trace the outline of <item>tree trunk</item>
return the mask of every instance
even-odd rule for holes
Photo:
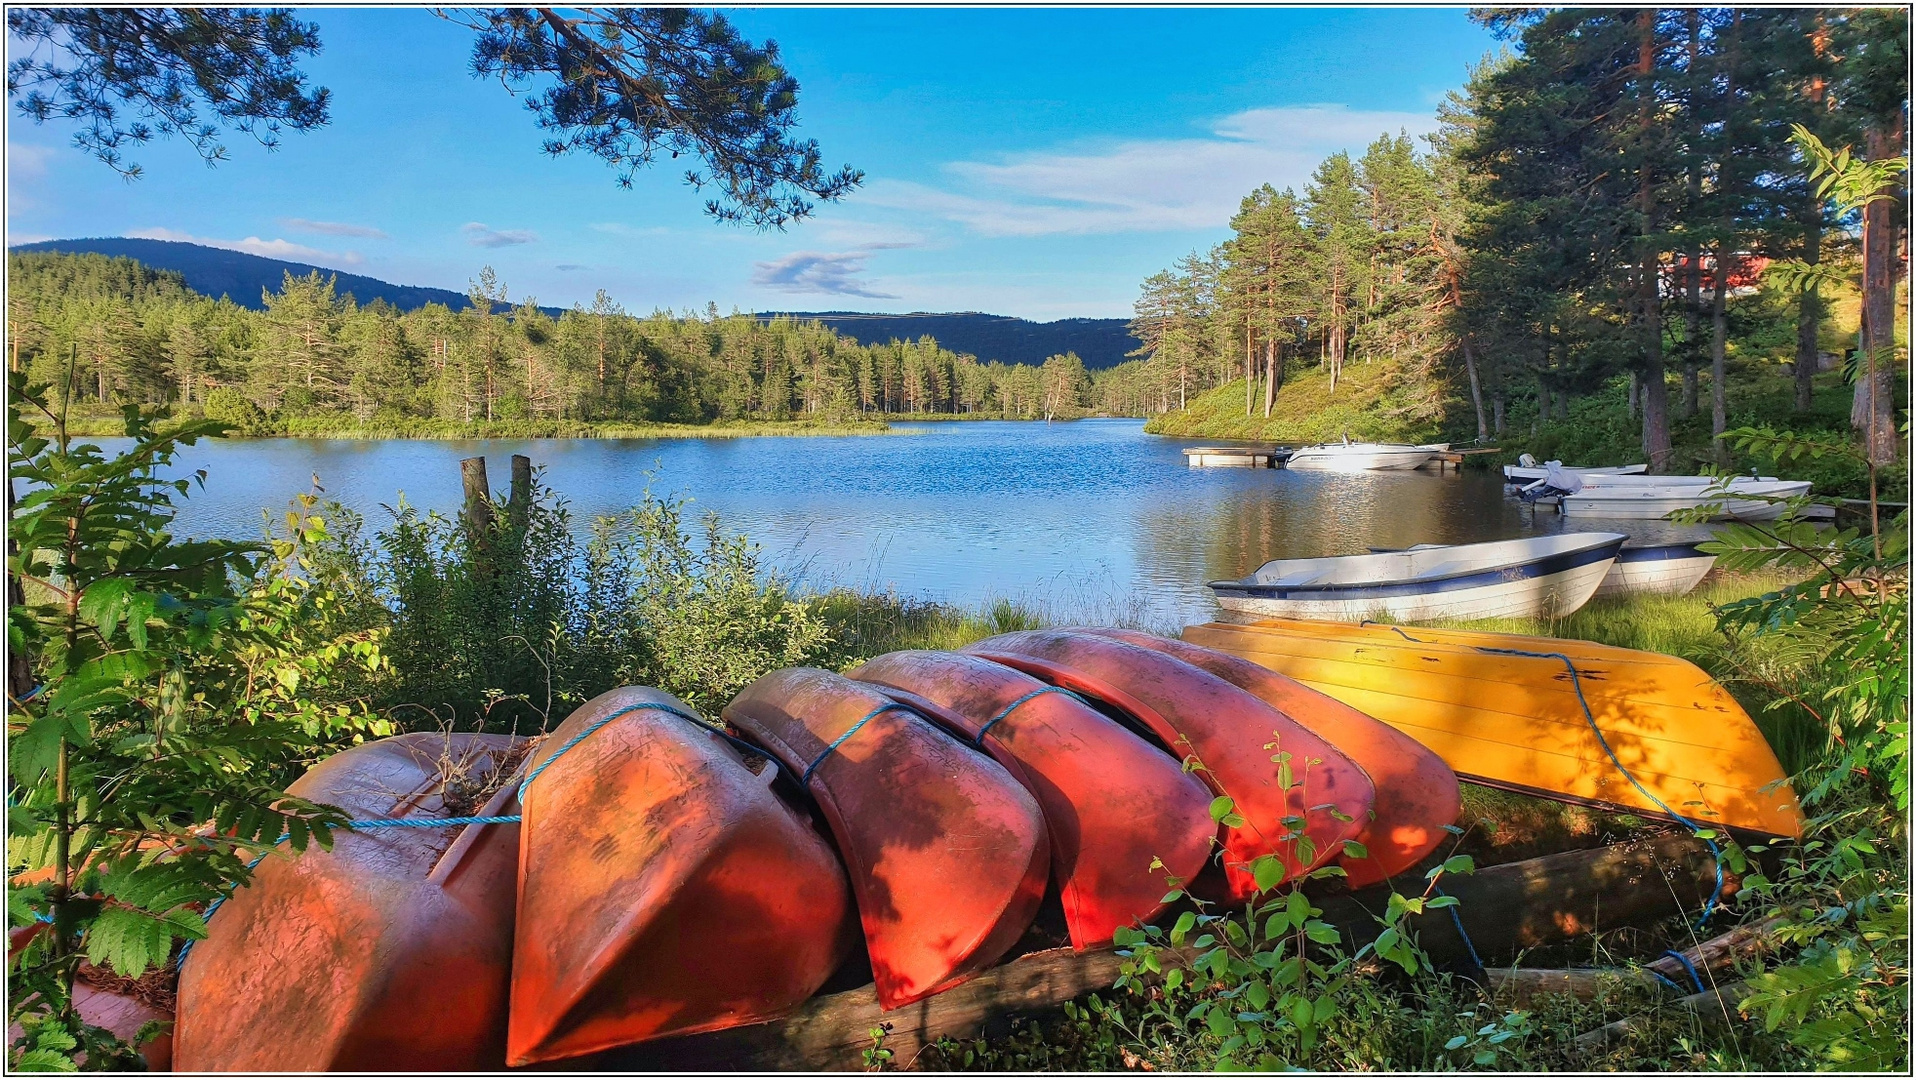
[[[1895,463],[1900,442],[1894,423],[1895,394],[1894,361],[1895,298],[1900,207],[1895,199],[1878,199],[1863,210],[1863,373],[1856,386],[1852,409],[1852,425],[1864,434],[1866,450],[1872,463],[1882,465]],[[1890,126],[1872,127],[1866,134],[1866,148],[1871,161],[1892,158],[1902,154],[1903,124],[1900,112]]]
[[[1270,338],[1265,342],[1265,388],[1263,406],[1263,416],[1266,421],[1270,418],[1278,388],[1280,372],[1277,362],[1275,338]]]
[[[1726,303],[1727,281],[1735,257],[1719,242],[1716,255],[1716,270],[1712,301],[1711,369],[1712,373],[1712,432],[1719,463],[1725,463],[1727,456],[1720,440],[1727,427],[1726,324]]]
[[[1246,348],[1245,356],[1246,386],[1246,418],[1254,415],[1254,399],[1257,383],[1253,337],[1252,330],[1247,320],[1245,340]]]
[[[1480,443],[1488,440],[1488,433],[1479,376],[1474,359],[1470,336],[1466,333],[1462,339],[1462,350],[1468,376],[1477,429],[1477,438]]]
[[[1668,410],[1668,393],[1664,378],[1661,316],[1658,289],[1658,254],[1647,238],[1656,231],[1656,202],[1648,147],[1639,169],[1639,208],[1643,232],[1639,282],[1640,331],[1643,335],[1643,368],[1644,382],[1643,447],[1651,473],[1660,472],[1668,466],[1672,455]],[[1651,84],[1656,54],[1656,10],[1646,8],[1637,16],[1640,33],[1637,72],[1642,84],[1637,87],[1640,101],[1640,138],[1648,143],[1655,114],[1655,94]]]
[[[1505,433],[1505,400],[1501,389],[1493,392],[1492,401],[1492,426],[1494,434],[1500,437]]]
[[[1700,333],[1700,318],[1701,252],[1694,247],[1690,253],[1689,269],[1685,276],[1686,297],[1685,314],[1685,344],[1682,371],[1682,413],[1685,417],[1694,416],[1699,408],[1699,357],[1698,340]],[[1721,267],[1719,258],[1719,278]]]
[[[1813,406],[1814,377],[1819,363],[1819,330],[1822,300],[1814,290],[1806,290],[1800,296],[1797,326],[1797,341],[1795,367],[1795,412],[1808,412]],[[1813,265],[1820,261],[1820,221],[1814,221],[1806,228],[1804,262]],[[1812,208],[1811,213],[1820,219],[1820,206]]]
[[[1627,401],[1627,415],[1629,419],[1636,420],[1638,412],[1640,391],[1640,383],[1636,372],[1632,371],[1629,375]]]

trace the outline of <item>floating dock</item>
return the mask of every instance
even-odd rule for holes
[[[1275,468],[1281,466],[1291,453],[1290,448],[1269,446],[1233,446],[1229,447],[1190,447],[1182,450],[1188,466],[1197,467]]]

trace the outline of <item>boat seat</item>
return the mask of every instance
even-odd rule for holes
[[[1427,579],[1444,577],[1463,572],[1471,568],[1469,563],[1463,560],[1451,560],[1422,569],[1415,575],[1415,579]]]
[[[1255,580],[1255,584],[1262,586],[1280,586],[1293,587],[1313,584],[1319,581],[1323,576],[1322,572],[1298,571],[1274,578],[1262,578]]]

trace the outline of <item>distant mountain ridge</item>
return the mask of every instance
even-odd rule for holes
[[[1140,347],[1140,342],[1127,331],[1124,319],[1075,318],[1041,322],[977,312],[888,314],[826,311],[818,312],[760,312],[761,319],[780,316],[819,321],[867,346],[930,335],[946,348],[987,360],[1040,366],[1048,356],[1074,351],[1090,369],[1109,368],[1125,361],[1127,353]]]
[[[277,290],[287,272],[299,278],[315,272],[337,278],[337,292],[352,294],[361,305],[379,298],[406,312],[435,302],[460,310],[468,305],[464,293],[429,287],[396,285],[381,280],[330,268],[276,259],[186,242],[113,237],[53,240],[12,246],[9,251],[50,251],[130,257],[152,268],[179,272],[191,290],[214,299],[225,295],[238,305],[256,310],[262,309],[262,292]]]
[[[821,322],[867,346],[931,335],[945,348],[978,357],[981,361],[1039,365],[1050,355],[1075,352],[1090,369],[1102,369],[1122,363],[1139,342],[1126,331],[1126,320],[1080,318],[1041,322],[977,312],[884,314],[837,311],[814,312],[759,312],[758,318],[790,317]],[[50,251],[130,257],[153,269],[178,271],[192,290],[208,297],[228,297],[235,303],[254,310],[262,309],[262,292],[278,290],[285,274],[303,276],[316,272],[336,278],[338,293],[353,295],[361,305],[379,298],[405,312],[436,302],[458,311],[468,305],[464,293],[432,287],[399,285],[345,271],[186,242],[122,237],[52,240],[16,245],[10,251]],[[541,309],[557,317],[562,309],[549,307]]]

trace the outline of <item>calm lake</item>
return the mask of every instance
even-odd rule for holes
[[[1197,440],[1146,435],[1136,419],[1071,422],[950,422],[910,425],[913,434],[847,437],[758,437],[733,439],[390,441],[269,439],[203,442],[180,455],[185,469],[208,469],[207,484],[183,503],[178,530],[183,535],[257,538],[264,508],[280,509],[317,479],[327,495],[365,514],[369,530],[383,527],[401,494],[413,506],[454,513],[460,501],[459,458],[484,454],[496,494],[507,486],[509,454],[528,454],[581,521],[627,507],[645,491],[685,497],[693,517],[708,510],[761,545],[765,563],[807,586],[846,585],[973,606],[1008,597],[1060,621],[1131,621],[1164,631],[1214,616],[1207,580],[1243,575],[1267,559],[1361,553],[1368,547],[1482,541],[1550,531],[1600,531],[1605,523],[1530,508],[1503,496],[1500,476],[1491,472],[1332,473],[1188,468],[1179,450]],[[1674,527],[1633,521],[1615,530],[1645,536]]]

